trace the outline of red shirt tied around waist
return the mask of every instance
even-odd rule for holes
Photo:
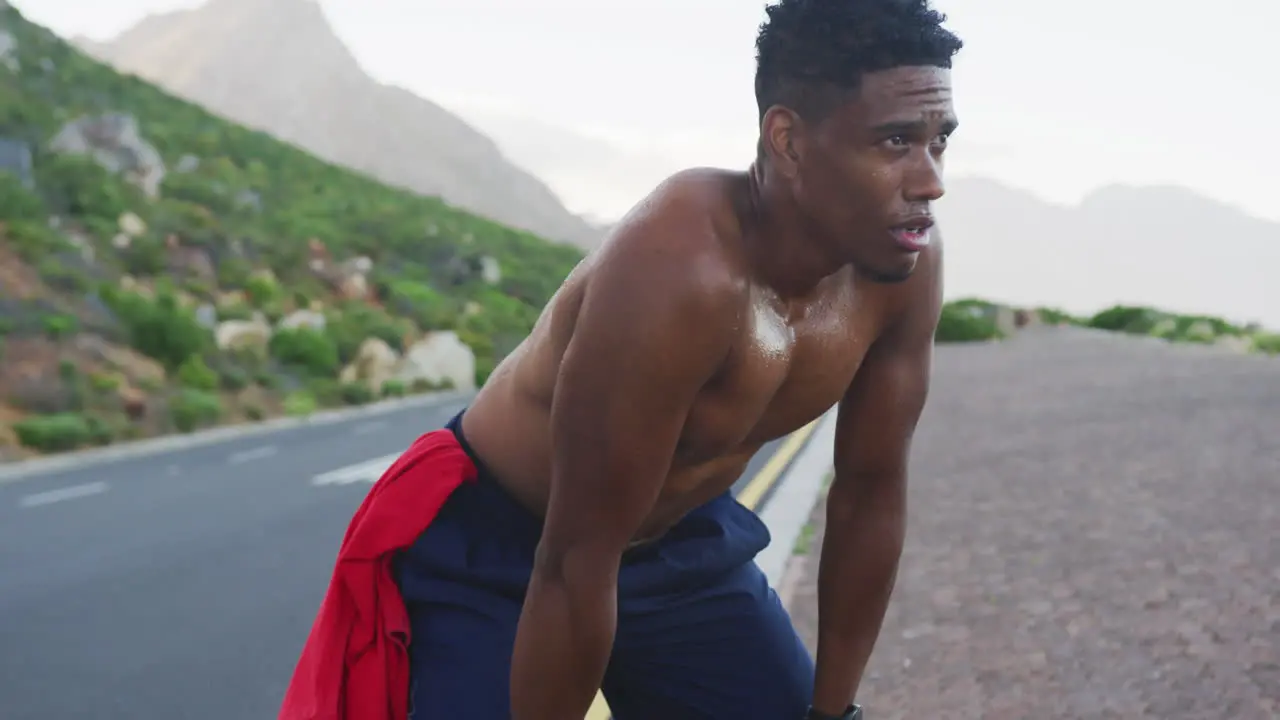
[[[278,720],[407,720],[408,707],[410,623],[391,568],[395,553],[412,545],[431,523],[449,496],[464,482],[475,480],[478,470],[451,431],[444,429],[424,434],[380,477],[352,518],[337,557],[334,573],[285,695]]]

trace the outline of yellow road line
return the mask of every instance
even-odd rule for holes
[[[803,446],[815,429],[821,417],[790,434],[776,451],[736,497],[749,510],[755,510],[759,502],[775,484],[784,470]],[[610,720],[611,712],[602,694],[598,692],[584,720]]]

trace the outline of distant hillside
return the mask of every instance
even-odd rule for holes
[[[1165,307],[1183,313],[1209,313],[1280,328],[1280,285],[1272,280],[1280,261],[1280,223],[1263,220],[1180,187],[1104,187],[1076,206],[1046,202],[1031,193],[994,180],[951,175],[938,211],[948,243],[948,294],[952,297],[979,295],[1022,305],[1054,304],[1086,315],[1118,303]],[[624,151],[607,143],[534,120],[473,108],[463,114],[493,137],[509,156],[553,184],[564,197],[589,198],[607,208],[627,207],[679,166],[668,158]],[[743,148],[742,167],[750,162],[752,150]]]
[[[491,140],[445,109],[404,89],[382,85],[368,76],[334,32],[316,0],[211,0],[199,8],[151,16],[108,43],[81,42],[83,50],[228,118],[296,144],[325,159],[365,172],[383,181],[428,194],[502,222],[560,241],[590,248],[600,239],[600,231],[570,212],[543,182],[508,160]]]
[[[1098,190],[1073,207],[1046,202],[1028,193],[991,180],[959,177],[948,181],[948,191],[938,211],[948,243],[948,286],[952,294],[985,296],[1016,304],[1065,306],[1083,314],[1115,304],[1149,305],[1184,313],[1209,313],[1243,323],[1256,322],[1280,328],[1280,285],[1273,280],[1280,263],[1280,223],[1264,221],[1179,187],[1109,187]]]
[[[0,2],[0,459],[20,454],[16,446],[51,451],[343,404],[447,385],[470,387],[484,379],[497,361],[521,341],[582,252],[459,210],[435,198],[395,189],[242,126],[102,65]]]

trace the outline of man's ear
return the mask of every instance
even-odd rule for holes
[[[761,122],[761,144],[766,157],[774,168],[786,178],[796,177],[802,153],[800,119],[793,110],[774,104],[764,115]]]

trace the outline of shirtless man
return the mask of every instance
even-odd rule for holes
[[[448,426],[479,468],[480,481],[455,490],[429,528],[398,560],[397,578],[412,624],[411,717],[424,720],[581,720],[601,688],[617,720],[856,718],[856,691],[880,629],[903,544],[908,450],[928,390],[934,329],[940,312],[942,260],[930,206],[943,195],[942,156],[955,126],[948,69],[961,44],[923,0],[784,0],[770,7],[757,41],[758,158],[748,171],[689,170],[669,178],[627,216],[606,243],[577,267],[545,310],[529,338],[497,368],[469,408]],[[834,480],[827,499],[828,519],[820,563],[818,649],[813,662],[753,558],[770,540],[762,523],[727,493],[760,447],[805,425],[838,403]]]

